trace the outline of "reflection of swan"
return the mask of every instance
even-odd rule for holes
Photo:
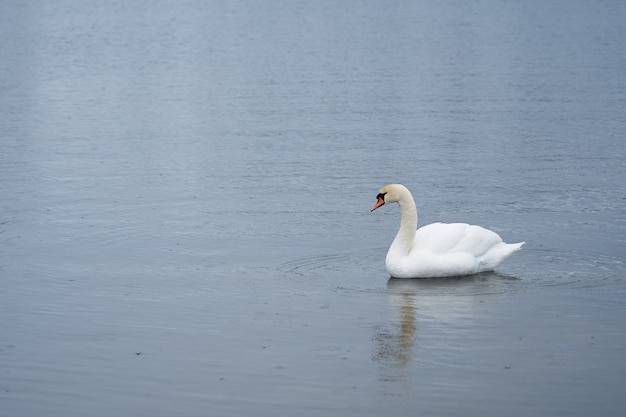
[[[409,364],[412,358],[412,351],[416,340],[417,322],[416,317],[415,294],[408,292],[404,293],[400,292],[389,296],[390,302],[397,309],[400,328],[394,332],[390,332],[381,328],[376,337],[378,344],[378,350],[376,354],[376,359],[390,366],[397,367],[403,367]]]
[[[524,243],[505,244],[497,233],[478,226],[461,223],[446,224],[442,223],[434,223],[417,229],[417,213],[414,200],[409,190],[401,184],[391,184],[382,188],[377,197],[377,203],[372,207],[371,212],[387,203],[398,203],[401,211],[401,223],[400,228],[386,256],[386,267],[391,276],[397,278],[415,278],[469,275],[494,269],[498,264],[521,248]]]
[[[507,287],[515,284],[520,279],[492,272],[486,272],[467,277],[436,278],[413,280],[390,278],[387,285],[388,302],[397,314],[397,321],[378,329],[375,339],[377,343],[374,359],[382,365],[381,379],[386,382],[400,383],[402,391],[411,392],[405,388],[409,382],[408,373],[409,365],[415,363],[414,358],[418,343],[418,329],[422,323],[427,330],[420,333],[420,338],[426,337],[444,323],[449,324],[464,318],[477,315],[477,307],[489,296],[507,291]],[[398,395],[403,394],[395,388],[388,394]]]
[[[512,285],[519,281],[518,278],[497,273],[492,270],[467,277],[454,277],[411,280],[390,278],[386,286],[390,304],[397,309],[404,305],[405,301],[409,299],[415,303],[420,312],[420,320],[426,320],[432,319],[441,322],[449,322],[468,315],[475,306],[482,303],[486,296],[509,291]]]
[[[519,278],[493,271],[487,271],[470,276],[461,276],[442,278],[429,278],[416,280],[412,280],[389,278],[387,285],[387,291],[389,295],[402,293],[417,294],[422,297],[431,296],[454,296],[483,295],[499,293],[504,291],[504,286],[514,283],[520,280]]]

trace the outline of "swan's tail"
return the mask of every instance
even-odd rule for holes
[[[516,243],[510,244],[504,243],[503,247],[500,252],[500,259],[498,263],[506,259],[521,249],[525,242],[518,242],[520,243]]]
[[[507,247],[510,248],[510,252],[511,251],[509,256],[521,249],[522,247],[525,243],[525,241],[521,242],[512,244],[506,244]]]
[[[496,266],[519,250],[526,242],[521,242],[512,244],[508,244],[503,242],[494,247],[486,253],[483,257],[479,262],[479,272],[488,271],[493,270]]]

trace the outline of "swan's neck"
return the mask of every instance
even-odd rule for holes
[[[410,194],[400,200],[398,203],[401,213],[401,221],[399,230],[389,250],[390,255],[392,253],[397,256],[407,256],[412,248],[415,237],[417,227],[418,219],[415,202]]]

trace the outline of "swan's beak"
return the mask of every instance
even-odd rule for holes
[[[372,212],[381,206],[385,204],[384,199],[380,197],[378,197],[377,201],[373,207],[371,208],[370,212]]]

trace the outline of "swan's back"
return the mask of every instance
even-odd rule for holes
[[[412,250],[428,250],[436,254],[441,254],[457,252],[466,252],[476,257],[484,255],[489,249],[502,242],[500,236],[494,232],[476,225],[471,225],[464,223],[433,223],[417,229]]]

